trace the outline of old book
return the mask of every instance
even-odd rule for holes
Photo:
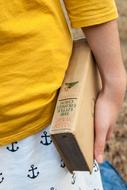
[[[72,173],[77,170],[80,171],[92,171],[93,165],[93,156],[94,134],[94,107],[98,92],[99,92],[102,86],[101,79],[98,69],[88,44],[84,38],[79,40],[74,40],[72,53],[67,70],[66,71],[64,79],[61,87],[59,90],[58,96],[54,113],[51,124],[50,130],[50,134],[53,141],[65,164],[70,172]]]

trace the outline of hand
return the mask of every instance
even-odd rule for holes
[[[113,130],[114,129],[117,117],[120,110],[120,108],[123,102],[125,92],[125,88],[121,89],[121,90],[117,88],[117,90],[112,88],[111,91],[109,88],[107,91],[101,90],[98,95],[95,106],[95,118],[94,122],[95,126],[95,137],[94,152],[95,158],[99,164],[100,163],[103,162],[103,157],[106,140],[109,140],[111,137]]]
[[[126,82],[127,82],[125,69],[124,66],[121,54],[120,42],[118,28],[117,20],[113,19],[112,21],[107,22],[93,26],[83,27],[82,29],[87,39],[89,45],[92,51],[96,61],[101,77],[103,84],[103,88],[100,92],[97,99],[96,98],[95,111],[95,145],[94,150],[95,158],[99,163],[103,161],[103,154],[106,140],[109,139],[112,133],[113,129],[115,125],[116,119],[120,110],[121,105],[122,105],[125,92]]]

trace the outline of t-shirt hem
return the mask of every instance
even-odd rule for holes
[[[0,139],[0,146],[4,146],[10,144],[10,143],[18,141],[23,140],[23,139],[35,134],[46,128],[47,126],[51,124],[51,120],[52,119],[48,120],[42,124],[37,127],[33,127],[28,130],[25,130],[24,132],[24,130],[21,132],[7,137]],[[11,140],[9,139],[13,139],[13,141]]]
[[[84,19],[76,21],[76,20],[72,22],[71,23],[71,27],[74,28],[78,28],[91,26],[105,23],[109,21],[110,21],[114,20],[118,18],[118,14],[116,13],[112,14],[111,16],[111,14],[107,15],[105,15],[102,17],[103,16],[96,18],[93,17],[93,19]]]

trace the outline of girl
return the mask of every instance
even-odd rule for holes
[[[0,78],[0,168],[0,190],[36,190],[103,190],[98,164],[103,161],[103,153],[106,140],[110,138],[119,111],[123,101],[126,87],[126,75],[121,56],[117,25],[116,20],[118,16],[115,4],[113,0],[96,0],[92,1],[82,0],[77,1],[69,0],[64,1],[70,20],[72,28],[81,28],[85,34],[97,62],[101,75],[103,83],[103,87],[97,99],[95,109],[95,158],[97,162],[95,161],[92,175],[86,172],[74,171],[73,175],[68,171],[62,159],[58,153],[50,137],[49,130],[57,95],[57,91],[61,86],[68,64],[72,49],[72,38],[65,18],[59,0],[7,0],[0,2],[0,69],[1,73]]]

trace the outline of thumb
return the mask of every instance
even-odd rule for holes
[[[105,148],[106,137],[107,133],[106,128],[104,129],[101,125],[100,127],[98,126],[96,127],[95,128],[95,143],[94,147],[95,145],[94,149],[95,159],[96,159],[98,163],[102,163],[103,161],[104,148]]]

